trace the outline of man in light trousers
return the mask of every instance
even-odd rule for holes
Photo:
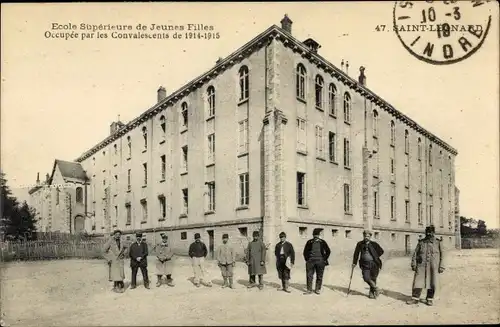
[[[190,245],[189,250],[189,255],[191,259],[194,274],[194,278],[193,282],[196,287],[200,287],[200,283],[201,283],[208,287],[213,286],[207,275],[207,271],[205,267],[205,259],[208,254],[207,246],[201,241],[200,233],[195,233],[195,241]]]

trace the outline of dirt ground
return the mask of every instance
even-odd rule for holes
[[[246,265],[238,265],[235,270],[236,289],[220,289],[221,279],[219,269],[211,261],[209,269],[210,276],[214,284],[212,288],[205,287],[195,288],[191,282],[192,271],[187,260],[183,258],[177,259],[174,273],[175,287],[155,287],[154,266],[150,257],[150,278],[153,282],[150,290],[145,289],[140,281],[138,288],[118,294],[111,291],[112,285],[107,280],[107,267],[103,261],[89,261],[77,260],[17,263],[4,264],[2,268],[1,295],[1,307],[5,322],[11,326],[35,326],[160,325],[229,325],[324,324],[461,324],[500,323],[500,261],[498,249],[453,251],[448,253],[445,273],[441,275],[441,288],[437,294],[434,307],[429,307],[424,304],[409,306],[405,303],[410,293],[413,274],[409,266],[409,258],[394,258],[386,261],[378,283],[383,292],[377,300],[367,298],[368,287],[362,281],[359,267],[355,270],[350,295],[346,296],[350,270],[348,264],[328,266],[324,279],[324,287],[321,295],[304,296],[302,292],[305,286],[305,269],[299,266],[292,271],[292,294],[277,291],[278,281],[274,265],[268,263],[265,290],[246,289],[247,280]],[[126,272],[126,283],[131,279],[127,261]],[[143,280],[138,273],[138,281]]]

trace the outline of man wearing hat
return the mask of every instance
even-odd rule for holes
[[[295,262],[295,252],[292,244],[286,240],[286,235],[283,231],[279,235],[280,241],[276,244],[275,248],[276,264],[279,279],[282,281],[282,290],[290,294],[289,284],[291,269]]]
[[[162,283],[162,279],[163,275],[166,275],[167,281],[167,286],[174,286],[172,276],[172,258],[174,254],[172,249],[168,243],[168,237],[165,233],[161,233],[161,242],[154,247],[153,251],[156,255],[156,264],[157,282],[156,286],[160,287]]]
[[[427,289],[426,304],[432,307],[435,294],[438,287],[438,274],[444,273],[444,257],[442,249],[441,240],[435,237],[435,227],[431,225],[425,228],[425,232],[426,236],[418,242],[416,249],[412,257],[411,266],[412,270],[415,272],[414,277],[412,291],[412,299],[407,302],[409,304],[418,304],[419,302],[422,289]]]
[[[200,282],[204,284],[209,287],[213,286],[211,282],[207,277],[207,271],[205,267],[205,259],[208,254],[207,246],[201,241],[201,237],[199,233],[195,233],[194,237],[195,241],[190,245],[189,250],[189,255],[191,259],[194,273],[194,278],[193,283],[198,287],[200,287]]]
[[[358,263],[361,270],[363,279],[370,287],[369,298],[373,299],[377,298],[379,294],[376,283],[379,272],[382,267],[382,262],[380,258],[384,252],[382,248],[377,242],[371,241],[372,232],[366,229],[363,233],[363,240],[357,243],[354,252],[352,264],[353,269]]]
[[[266,246],[263,242],[259,237],[260,235],[258,231],[253,231],[253,240],[249,244],[247,248],[246,262],[248,266],[248,271],[250,278],[250,284],[247,288],[252,288],[256,286],[255,276],[258,275],[259,283],[258,287],[261,291],[263,288],[263,275],[267,273],[265,264],[266,258]]]
[[[307,286],[307,291],[303,294],[307,295],[312,294],[312,283],[315,273],[316,275],[316,283],[314,292],[319,295],[321,290],[324,271],[328,264],[328,260],[331,252],[328,245],[320,236],[322,229],[316,227],[313,231],[313,238],[307,241],[303,250],[303,254],[306,264]]]
[[[113,291],[119,293],[123,293],[125,290],[124,281],[125,277],[124,268],[124,259],[126,254],[127,248],[125,242],[122,242],[121,237],[122,232],[119,230],[115,230],[113,233],[113,237],[110,238],[106,243],[103,250],[104,256],[108,263],[109,273],[109,281],[114,281]]]
[[[223,234],[222,239],[223,243],[218,247],[216,254],[217,261],[220,268],[223,279],[223,284],[222,288],[228,287],[233,288],[233,269],[235,265],[236,259],[236,252],[233,246],[228,241],[229,237],[228,234]]]
[[[130,246],[129,257],[130,255],[130,265],[132,270],[131,285],[131,289],[136,288],[136,278],[138,270],[140,268],[143,277],[143,281],[145,288],[149,289],[149,282],[147,266],[148,247],[146,243],[142,241],[142,233],[136,233],[136,242],[133,242]]]

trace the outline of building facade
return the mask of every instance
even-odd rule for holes
[[[224,59],[219,59],[211,70],[169,95],[162,86],[157,92],[158,103],[130,123],[112,122],[108,138],[84,153],[71,164],[87,174],[74,184],[83,188],[83,205],[68,217],[84,216],[84,230],[90,233],[108,233],[117,228],[129,233],[141,231],[154,237],[165,230],[178,253],[186,253],[195,233],[200,233],[211,251],[219,244],[223,233],[229,233],[241,254],[254,230],[261,230],[266,243],[275,243],[279,232],[284,231],[297,248],[302,247],[315,228],[323,228],[323,236],[338,253],[350,253],[366,227],[373,229],[375,238],[391,251],[410,252],[427,224],[433,224],[447,247],[455,247],[455,186],[454,163],[457,151],[383,100],[367,88],[363,66],[358,79],[353,79],[318,54],[320,45],[312,39],[301,42],[292,36],[292,22],[286,15],[279,27],[274,25]]]

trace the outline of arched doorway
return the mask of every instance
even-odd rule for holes
[[[75,234],[82,233],[85,231],[85,219],[83,216],[79,215],[75,217],[74,222],[74,230]]]

